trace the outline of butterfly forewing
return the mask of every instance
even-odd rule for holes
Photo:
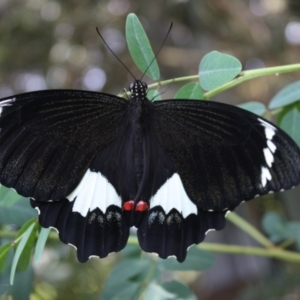
[[[65,90],[59,91],[45,91],[23,94],[1,100],[0,137],[0,182],[9,187],[13,187],[19,193],[25,196],[34,198],[40,201],[54,200],[62,198],[69,194],[76,187],[98,151],[105,147],[115,139],[122,127],[123,118],[126,112],[127,102],[120,98],[102,93],[100,98],[98,93]]]
[[[243,201],[251,199],[257,195],[262,195],[272,191],[278,191],[282,189],[288,189],[298,184],[300,180],[300,152],[298,147],[292,139],[280,129],[263,119],[247,111],[225,104],[207,101],[199,101],[178,100],[155,102],[155,109],[153,123],[159,141],[172,160],[180,176],[187,194],[200,209],[206,211],[220,211],[234,208]]]

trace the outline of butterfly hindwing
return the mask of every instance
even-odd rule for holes
[[[219,211],[232,209],[244,200],[249,200],[256,196],[283,189],[288,189],[298,184],[300,180],[300,150],[292,139],[280,129],[261,118],[251,113],[236,107],[220,103],[207,101],[169,100],[158,102],[154,102],[155,108],[153,115],[153,126],[160,143],[171,159],[182,181],[187,194],[199,209],[206,211]]]
[[[149,210],[139,226],[138,233],[138,237],[141,248],[145,251],[157,253],[162,258],[166,258],[170,256],[175,256],[179,262],[183,262],[186,257],[188,248],[193,244],[197,244],[203,241],[207,232],[211,230],[222,230],[225,226],[225,216],[226,212],[204,212],[198,209],[196,213],[194,213],[184,216],[181,210],[173,209],[166,213],[161,206],[156,206]]]
[[[115,140],[106,147],[99,151],[92,161],[88,169],[75,189],[63,199],[53,202],[48,203],[31,200],[31,205],[39,210],[39,222],[44,227],[53,227],[57,229],[60,238],[64,243],[71,244],[77,248],[77,253],[79,261],[84,262],[92,256],[106,257],[109,253],[119,251],[125,247],[129,234],[129,228],[133,225],[131,219],[131,212],[123,211],[123,203],[127,200],[133,199],[137,190],[137,180],[134,167],[133,136],[129,120],[125,117],[123,121],[124,125],[121,129]]]
[[[122,250],[126,245],[129,233],[129,224],[126,224],[126,220],[122,218],[122,211],[120,207],[111,205],[103,213],[98,207],[88,212],[84,215],[74,209],[75,201],[70,202],[67,198],[53,202],[40,202],[31,200],[31,205],[39,211],[39,221],[42,226],[46,228],[50,227],[56,229],[62,242],[73,245],[77,250],[77,257],[80,262],[85,262],[92,256],[106,257],[110,253]]]

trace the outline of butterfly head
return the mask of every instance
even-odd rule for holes
[[[129,89],[129,90],[131,93],[132,97],[146,97],[147,91],[148,91],[148,87],[146,83],[139,80],[135,80],[134,82],[130,84]]]

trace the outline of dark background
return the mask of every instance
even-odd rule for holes
[[[296,0],[240,0],[224,1],[169,0],[133,1],[128,0],[92,1],[75,0],[65,1],[30,0],[0,0],[0,97],[33,90],[56,88],[66,88],[87,89],[117,94],[132,81],[131,76],[107,50],[94,29],[98,27],[109,45],[122,61],[138,78],[142,73],[136,68],[128,52],[124,35],[126,15],[132,11],[138,16],[146,31],[154,50],[159,48],[171,23],[175,23],[170,35],[157,58],[161,71],[161,80],[197,74],[200,59],[207,53],[215,49],[237,57],[243,63],[243,69],[249,69],[299,63],[300,57],[300,2]],[[224,255],[218,255],[213,268],[201,274],[188,273],[180,275],[182,280],[190,284],[200,299],[300,299],[300,267],[252,257]],[[77,263],[73,249],[59,243],[50,242],[39,265],[34,266],[34,273],[30,271],[22,280],[32,280],[34,299],[98,299],[98,294],[111,267],[116,259],[114,254],[103,260],[93,260],[84,265]],[[216,97],[217,100],[235,104],[250,101],[258,101],[266,103],[283,87],[299,78],[299,72],[284,75],[264,77],[244,83]],[[259,227],[261,215],[276,201],[272,195],[242,206],[238,212]],[[252,240],[229,224],[223,233],[213,233],[208,236],[208,241],[253,245]],[[281,204],[288,218],[299,220],[300,214],[295,203],[298,197],[297,192],[290,192],[279,197],[286,198]],[[169,85],[163,98],[172,97],[179,86]]]

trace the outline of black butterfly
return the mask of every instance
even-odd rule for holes
[[[128,100],[104,93],[70,90],[50,90],[27,93],[0,99],[0,183],[13,188],[20,194],[31,199],[31,205],[39,211],[39,220],[42,226],[56,228],[62,241],[78,248],[78,260],[84,262],[91,256],[106,257],[110,252],[123,250],[127,242],[130,227],[135,225],[141,248],[147,252],[156,252],[162,259],[174,254],[180,262],[184,261],[188,246],[202,242],[206,232],[211,229],[219,230],[225,227],[225,212],[232,210],[244,200],[250,200],[256,196],[291,188],[300,182],[300,150],[293,140],[279,128],[258,116],[234,106],[209,101],[171,100],[151,102],[146,97],[147,85],[137,79],[130,87],[131,96]]]

